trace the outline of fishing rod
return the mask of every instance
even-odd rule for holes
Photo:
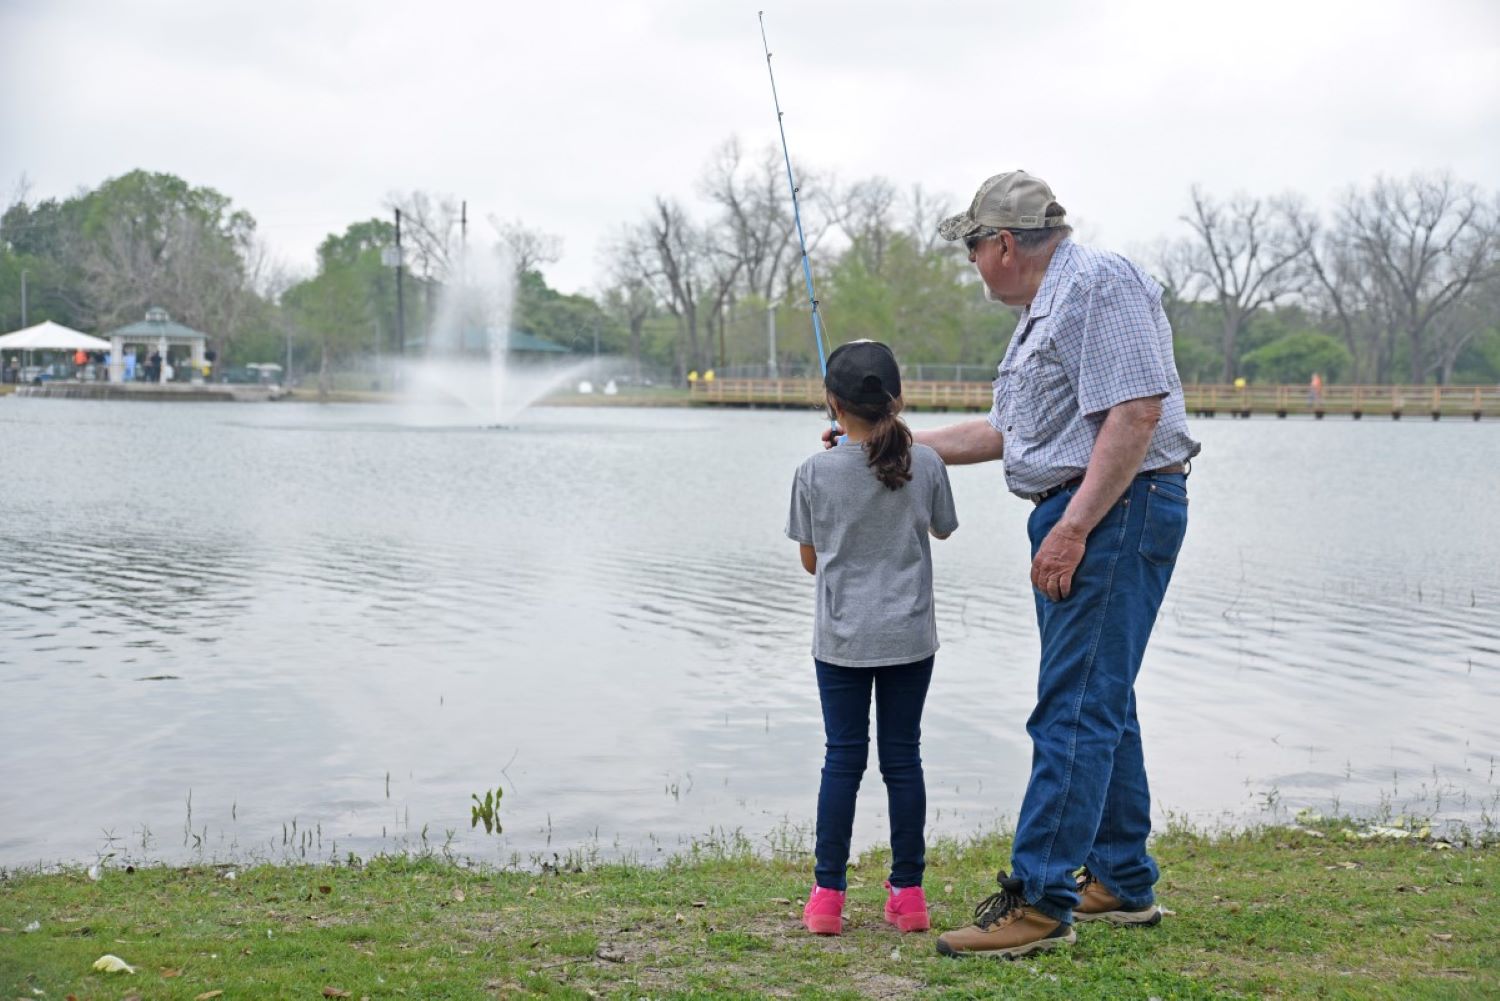
[[[802,223],[800,217],[799,188],[794,179],[783,122],[783,113],[780,106],[771,64],[771,56],[764,28],[764,11],[759,11],[758,16],[769,77],[776,111],[788,182],[791,193],[795,224],[801,251],[801,260],[810,308],[813,328],[821,369],[826,379],[827,367],[822,326]]]

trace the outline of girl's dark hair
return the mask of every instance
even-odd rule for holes
[[[828,392],[831,412],[834,400],[844,412],[871,425],[871,432],[865,443],[868,464],[883,485],[892,490],[900,489],[912,479],[911,466],[911,432],[899,415],[903,407],[901,397],[891,397],[883,404],[868,404],[851,402]]]

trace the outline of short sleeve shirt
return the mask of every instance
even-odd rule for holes
[[[787,537],[814,548],[817,555],[813,657],[821,661],[847,667],[889,666],[925,660],[939,649],[934,610],[930,531],[945,536],[959,525],[945,466],[934,450],[918,443],[912,446],[911,481],[893,491],[878,481],[861,443],[845,443],[812,456],[796,470],[786,531]]]
[[[1188,433],[1182,389],[1173,357],[1172,332],[1161,303],[1161,287],[1130,261],[1118,255],[1092,250],[1065,238],[1056,248],[1035,299],[1024,311],[997,374],[989,423],[1004,436],[1004,467],[1009,490],[1029,498],[1084,474],[1100,427],[1110,408],[1133,399],[1160,398],[1162,415],[1141,466],[1142,471],[1180,464],[1198,453],[1201,447]]]

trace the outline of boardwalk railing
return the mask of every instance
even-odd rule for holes
[[[822,381],[818,379],[716,379],[708,382],[700,381],[692,385],[691,397],[694,403],[740,406],[790,407],[822,407],[825,397]],[[902,394],[909,409],[988,410],[992,402],[992,388],[988,382],[905,381]]]
[[[1326,385],[1316,395],[1306,386],[1266,385],[1196,385],[1184,387],[1185,406],[1190,414],[1211,417],[1221,414],[1242,417],[1270,413],[1282,418],[1290,414],[1345,415],[1358,419],[1364,416],[1455,418],[1500,418],[1500,386],[1360,386]]]
[[[1500,418],[1500,386],[1326,386],[1315,396],[1306,385],[1251,385],[1243,386],[1201,384],[1183,387],[1188,414],[1201,417],[1303,414],[1321,418],[1326,415],[1432,418]],[[760,407],[822,407],[824,395],[821,381],[816,379],[718,379],[693,383],[690,399],[697,404]],[[988,411],[992,398],[992,386],[983,382],[906,381],[903,392],[908,409]]]

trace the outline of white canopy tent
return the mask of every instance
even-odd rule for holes
[[[0,351],[39,351],[43,350],[74,351],[81,349],[87,351],[108,351],[112,348],[109,341],[83,333],[50,321],[45,321],[40,324],[0,336]]]

